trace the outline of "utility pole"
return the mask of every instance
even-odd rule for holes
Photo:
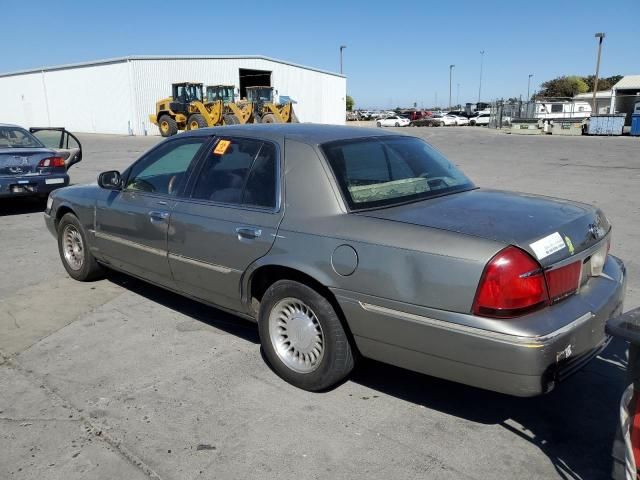
[[[535,75],[533,74],[529,74],[528,77],[527,98],[527,103],[530,99],[530,86],[531,78]]]
[[[343,46],[340,46],[340,74],[343,74],[343,50],[347,48],[345,45],[341,45]]]
[[[481,56],[480,69],[480,73],[479,86],[478,99],[478,103],[480,103],[481,99],[482,78],[483,70],[483,59],[485,51],[483,50],[479,52]]]
[[[595,38],[599,38],[597,61],[596,70],[595,74],[593,92],[593,101],[592,114],[597,114],[597,105],[596,101],[597,97],[597,91],[599,72],[601,57],[601,52],[603,40],[605,37],[605,33],[600,32],[595,34]]]
[[[455,65],[451,64],[449,67],[450,69],[449,96],[449,110],[451,110],[452,102],[452,72]]]

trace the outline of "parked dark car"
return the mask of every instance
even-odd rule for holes
[[[31,196],[38,196],[46,198],[51,191],[69,185],[69,177],[67,170],[82,159],[82,152],[80,143],[75,136],[68,132],[63,128],[32,128],[28,131],[16,125],[0,124],[0,197]]]
[[[264,355],[282,379],[307,390],[324,390],[343,380],[354,367],[354,353],[427,374],[513,395],[530,396],[544,393],[584,365],[607,345],[604,324],[621,310],[625,291],[624,263],[609,254],[611,226],[599,208],[564,200],[479,188],[439,152],[419,138],[365,128],[287,124],[230,126],[187,132],[160,143],[123,172],[102,172],[96,185],[73,186],[53,192],[44,220],[57,241],[62,263],[70,276],[83,282],[101,276],[106,268],[119,270],[257,322]]]

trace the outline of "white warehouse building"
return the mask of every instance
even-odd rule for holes
[[[294,110],[300,122],[343,124],[345,120],[346,79],[342,75],[261,56],[131,56],[125,57],[0,74],[0,123],[12,123],[27,127],[64,127],[73,132],[139,135],[158,135],[158,128],[150,122],[149,115],[154,113],[156,101],[171,95],[171,83],[198,82],[208,85],[234,85],[243,98],[248,86],[273,86],[276,96],[289,96],[295,103]]]

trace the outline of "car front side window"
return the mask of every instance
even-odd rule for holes
[[[209,138],[203,137],[190,137],[168,142],[162,145],[133,166],[126,183],[125,190],[130,191],[140,191],[177,196],[186,183],[189,168],[197,156],[198,151]]]

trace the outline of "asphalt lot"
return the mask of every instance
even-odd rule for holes
[[[348,382],[327,393],[315,394],[298,390],[283,382],[262,362],[255,325],[119,274],[86,285],[69,280],[60,262],[55,241],[44,227],[41,202],[22,201],[0,203],[0,443],[0,479],[159,478],[163,479],[236,478],[477,478],[508,479],[546,478],[585,479],[607,478],[611,467],[610,449],[617,421],[619,397],[624,387],[625,345],[614,341],[602,355],[547,396],[530,399],[517,399],[458,385],[373,362],[363,362]],[[640,175],[640,142],[632,138],[515,136],[473,127],[403,129],[428,139],[458,164],[478,185],[562,197],[601,206],[614,226],[612,253],[626,261],[629,275],[626,310],[640,305],[640,230],[637,186]],[[77,134],[84,146],[84,161],[70,170],[73,183],[93,182],[100,170],[122,169],[161,138]]]

